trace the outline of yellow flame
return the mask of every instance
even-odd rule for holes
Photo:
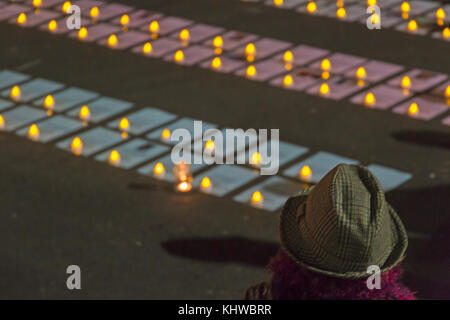
[[[98,7],[96,6],[95,6],[91,8],[90,13],[91,18],[97,18],[99,15],[100,11]]]
[[[170,130],[166,128],[166,129],[163,130],[161,135],[162,139],[166,140],[170,138],[171,134]]]
[[[48,24],[48,30],[50,31],[54,31],[56,30],[58,26],[56,20],[51,20]]]
[[[256,152],[252,154],[251,159],[251,164],[256,164],[256,165],[260,164],[261,160],[261,157],[259,152]]]
[[[160,28],[159,24],[157,20],[152,21],[149,25],[149,30],[151,33],[155,33],[159,32]]]
[[[164,165],[160,162],[158,162],[154,167],[153,171],[155,175],[160,175],[164,173],[165,171]]]
[[[317,6],[315,2],[314,1],[310,1],[307,6],[306,8],[309,13],[312,13],[316,11],[317,10]]]
[[[180,182],[177,186],[177,190],[181,192],[188,192],[192,189],[192,185],[188,182],[184,181],[182,182]]]
[[[5,126],[5,122],[3,117],[0,113],[0,130],[3,130]]]
[[[111,34],[108,38],[108,46],[113,47],[117,46],[118,43],[118,39],[116,35],[115,34]]]
[[[345,8],[341,7],[337,9],[336,13],[337,17],[341,19],[346,17],[346,12]]]
[[[329,90],[329,85],[326,83],[322,83],[319,90],[320,94],[325,95],[329,93],[330,89]]]
[[[185,41],[189,40],[190,36],[189,30],[188,29],[185,29],[181,30],[179,34],[179,38],[180,40]]]
[[[184,59],[184,54],[182,50],[178,50],[174,55],[174,60],[177,62],[182,62]]]
[[[375,104],[376,100],[376,99],[373,93],[371,92],[370,92],[366,94],[365,99],[365,104],[371,106]]]
[[[64,13],[68,13],[68,11],[69,11],[71,7],[71,3],[70,1],[66,1],[62,6],[62,12]]]
[[[277,6],[282,6],[284,2],[284,0],[273,0],[274,5]]]
[[[27,21],[27,17],[25,13],[23,12],[21,13],[20,13],[17,19],[17,24],[23,24]]]
[[[446,89],[445,90],[445,96],[448,98],[450,98],[450,85],[447,85]]]
[[[124,117],[120,120],[119,125],[119,129],[123,131],[128,131],[130,126],[129,120],[125,117]]]
[[[20,99],[21,91],[19,87],[20,86],[15,85],[16,86],[13,86],[10,92],[10,97],[14,100],[18,99],[19,97]]]
[[[71,145],[71,150],[74,154],[79,155],[81,154],[83,146],[83,142],[82,141],[79,137],[76,137],[72,140]]]
[[[55,103],[54,99],[52,95],[47,95],[44,101],[44,106],[45,108],[49,108],[50,109],[54,107],[54,103]]]
[[[40,7],[42,3],[42,0],[33,0],[33,6],[36,7]]]
[[[438,10],[437,8],[436,14],[436,18],[439,19],[445,19],[446,15],[444,10],[443,8],[439,8]]]
[[[417,104],[418,103],[413,103],[409,106],[408,110],[408,114],[411,116],[414,116],[418,114],[419,112],[419,108]]]
[[[201,181],[201,188],[204,189],[210,188],[212,184],[210,178],[206,176],[207,177],[204,177]]]
[[[358,68],[356,72],[356,76],[358,79],[362,79],[366,78],[366,72],[365,68],[361,66],[361,67]]]
[[[214,141],[212,140],[208,140],[205,144],[205,149],[210,151],[214,150],[215,146]]]
[[[221,67],[222,63],[220,57],[215,57],[211,62],[211,66],[213,69],[217,69]]]
[[[293,83],[293,79],[292,75],[289,74],[287,75],[283,78],[283,85],[286,86],[291,86]]]
[[[223,38],[220,36],[216,36],[213,40],[213,46],[216,48],[222,48],[223,46]]]
[[[79,112],[79,118],[82,120],[89,120],[91,113],[89,109],[85,104],[84,106],[82,106]]]
[[[377,4],[377,1],[375,0],[367,0],[367,6],[372,6]]]
[[[256,52],[256,48],[254,44],[252,43],[248,43],[245,48],[245,54],[248,56],[254,56]]]
[[[326,58],[322,60],[321,65],[321,69],[327,71],[331,69],[331,63],[329,59]]]
[[[410,4],[406,1],[404,1],[401,5],[401,11],[405,13],[408,13],[410,10]]]
[[[247,77],[251,77],[255,76],[256,72],[256,69],[254,65],[251,65],[247,67],[246,72]]]
[[[445,39],[446,39],[450,38],[450,28],[448,27],[447,27],[443,29],[442,33],[442,37]]]
[[[36,124],[32,124],[29,128],[28,133],[28,137],[33,140],[37,140],[39,138],[39,134],[40,134],[38,126]]]
[[[251,202],[254,203],[261,203],[263,201],[263,197],[260,191],[257,191],[253,192],[253,193],[251,197]]]
[[[407,89],[408,87],[409,89],[411,85],[411,81],[410,77],[406,76],[404,76],[401,81],[401,87]]]
[[[120,24],[124,26],[128,25],[130,21],[130,19],[129,15],[125,14],[121,16],[120,20]]]
[[[79,31],[78,34],[78,38],[80,39],[84,39],[88,36],[88,32],[86,27],[82,27]]]
[[[417,30],[418,26],[417,21],[415,20],[410,20],[408,23],[408,30],[412,32]]]
[[[150,42],[147,42],[143,45],[142,50],[142,51],[144,54],[148,54],[153,50],[152,46]]]
[[[284,52],[283,58],[284,62],[289,63],[293,61],[294,57],[293,53],[291,52],[293,51],[288,50]]]
[[[312,170],[309,165],[306,165],[302,166],[302,167],[300,171],[300,176],[303,178],[310,178],[312,174]]]
[[[120,153],[116,150],[112,150],[109,155],[109,156],[108,160],[110,164],[114,165],[118,165],[120,162],[121,158]]]

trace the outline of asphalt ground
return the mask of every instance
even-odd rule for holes
[[[278,248],[278,214],[261,211],[232,201],[229,197],[219,198],[198,193],[180,194],[173,192],[172,186],[139,175],[135,172],[116,169],[90,158],[76,157],[49,144],[38,144],[9,133],[0,133],[0,298],[52,298],[239,299],[249,285],[268,278],[264,266]],[[448,249],[450,242],[450,129],[436,121],[420,121],[388,112],[359,107],[345,101],[331,101],[299,92],[292,92],[230,75],[216,73],[196,67],[182,67],[156,59],[148,59],[126,51],[120,52],[31,29],[0,23],[0,69],[8,68],[98,92],[104,95],[134,102],[139,106],[152,106],[181,115],[235,128],[279,128],[281,140],[358,159],[367,164],[374,162],[413,173],[414,178],[386,196],[398,212],[410,234],[410,243],[405,263],[405,282],[423,298],[450,298],[450,257]],[[421,68],[450,73],[450,44],[427,37],[414,36],[387,29],[370,31],[360,23],[343,23],[332,19],[300,15],[292,11],[228,0],[153,0],[149,2],[137,1],[115,1],[237,30],[404,65],[410,68]],[[69,291],[66,287],[66,267],[72,264],[80,265],[82,272],[82,290]]]

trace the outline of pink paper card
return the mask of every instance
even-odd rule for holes
[[[361,65],[368,60],[367,59],[360,57],[352,55],[340,53],[335,53],[325,58],[326,58],[330,61],[331,65],[330,69],[328,71],[335,74],[341,74],[353,67]],[[323,58],[309,65],[313,68],[320,69]]]
[[[399,88],[389,86],[385,85],[381,85],[365,91],[357,95],[350,99],[351,102],[355,104],[365,105],[366,106],[384,110],[389,108],[393,106],[410,97],[411,95],[410,91]],[[372,93],[376,100],[370,104],[366,103],[366,97],[368,93]]]
[[[223,43],[222,49],[225,51],[230,51],[254,41],[258,38],[258,36],[238,31],[229,31],[222,35]],[[203,43],[204,46],[213,47],[213,39],[209,39],[205,41]]]
[[[8,23],[15,24],[16,24],[22,27],[33,27],[40,24],[47,22],[53,19],[58,18],[62,15],[53,11],[51,11],[42,9],[35,12],[31,12],[27,13],[27,17],[26,22],[21,24],[17,24],[17,17],[11,18]]]
[[[127,26],[127,27],[132,28],[136,28],[145,25],[148,27],[149,23],[154,20],[161,19],[163,16],[163,14],[151,11],[145,10],[138,10],[127,14],[129,17],[129,22]],[[110,21],[114,24],[118,24],[121,25],[120,21],[122,17],[118,17]],[[148,33],[148,28],[146,30]]]
[[[362,89],[368,85],[364,83],[360,86],[356,80],[343,78],[339,78],[329,81],[321,81],[320,83],[313,86],[306,91],[309,94],[317,95],[324,98],[335,100],[339,100],[351,95]],[[326,93],[321,93],[320,89],[323,83],[327,83],[330,90]]]
[[[261,81],[265,81],[273,77],[282,73],[286,73],[288,71],[284,67],[284,65],[279,63],[278,61],[269,59],[262,62],[257,63],[253,65],[256,71],[254,74],[250,75],[247,72],[247,67],[242,68],[235,72],[236,75],[246,77],[251,80]]]
[[[318,1],[314,1],[316,5],[316,9],[313,11],[309,11],[307,5],[308,7],[309,0],[308,3],[303,4],[296,8],[297,12],[306,14],[311,15],[316,15],[321,16],[326,15],[330,7],[336,8],[335,7],[335,1],[323,0],[316,0]]]
[[[161,19],[155,19],[146,24],[145,24],[140,28],[144,31],[150,32],[149,31],[149,26],[151,22],[156,21],[158,22],[159,26],[159,31],[156,33],[160,36],[167,35],[177,30],[179,30],[187,27],[193,24],[194,22],[190,20],[185,19],[171,16],[166,16],[168,17],[164,17]]]
[[[408,76],[411,81],[411,85],[410,90],[417,92],[422,92],[428,90],[446,80],[449,77],[445,74],[440,73],[422,69],[414,69],[394,78],[388,81],[389,85],[397,86],[401,86],[401,82],[404,76]]]
[[[354,5],[350,6],[344,6],[345,14],[342,18],[337,16],[337,11],[339,8],[335,6],[327,7],[324,11],[324,15],[328,16],[329,17],[337,19],[341,21],[346,21],[350,22],[358,20],[365,16],[366,16],[366,10],[360,6],[358,5]]]
[[[105,23],[101,23],[101,24],[94,25],[87,28],[88,34],[85,38],[81,39],[78,38],[78,35],[79,31],[77,30],[69,34],[69,37],[73,38],[77,38],[81,41],[86,42],[92,42],[104,37],[106,37],[114,33],[120,32],[121,28],[118,26]]]
[[[99,7],[99,13],[98,17],[94,18],[97,21],[105,21],[115,17],[120,16],[133,10],[133,7],[128,6],[119,4],[115,4],[114,3],[105,5]],[[90,15],[90,11],[86,10],[87,11],[82,11],[82,15],[89,17]]]
[[[302,91],[308,88],[322,80],[321,73],[317,69],[299,68],[285,75],[276,78],[270,81],[271,85],[282,87],[286,89],[298,91]],[[291,75],[292,79],[292,84],[284,78]]]
[[[0,21],[6,20],[12,18],[17,19],[18,15],[23,12],[27,14],[30,10],[30,8],[25,6],[15,4],[11,4],[1,8],[0,13]]]
[[[103,46],[107,46],[113,49],[116,49],[121,50],[129,48],[143,42],[152,40],[150,34],[139,31],[136,31],[132,30],[130,31],[117,34],[117,43],[115,46],[111,47],[108,43],[108,38],[104,38],[97,42],[101,45]]]
[[[135,53],[141,54],[148,57],[159,58],[171,52],[173,52],[181,48],[181,46],[179,42],[175,40],[168,38],[162,38],[152,41],[150,41],[152,48],[151,52],[145,53],[144,53],[143,49],[143,45],[136,46],[131,50]]]
[[[184,41],[180,39],[180,31],[176,31],[169,36],[181,42],[185,42],[189,44],[201,42],[205,40],[221,33],[224,31],[224,28],[203,24],[195,24],[185,29],[189,30],[189,39]]]
[[[105,5],[105,2],[103,1],[91,0],[81,0],[75,3],[75,2],[72,4],[79,6],[81,10],[81,14],[87,16],[89,16],[91,8],[96,7],[96,6],[100,8],[101,6]]]
[[[449,110],[448,106],[440,99],[434,96],[428,95],[422,95],[420,96],[414,97],[398,106],[393,109],[394,113],[407,115],[413,118],[424,120],[430,120],[443,113]],[[410,113],[410,108],[412,103],[416,103],[418,107],[418,111],[414,113]]]
[[[218,72],[224,73],[228,73],[232,72],[241,67],[246,63],[244,62],[239,60],[235,60],[224,56],[219,56],[217,57],[213,57],[207,60],[200,64],[200,67]],[[217,58],[221,59],[220,60],[220,66],[215,65],[212,60]]]
[[[40,9],[44,8],[44,9],[53,7],[61,3],[61,4],[66,0],[42,0],[42,2],[40,6],[39,7]],[[33,0],[26,0],[25,3],[25,4],[29,6],[33,6]]]
[[[435,88],[430,92],[433,94],[439,96],[443,98],[450,99],[450,80],[448,81],[447,81],[441,85]]]
[[[266,0],[265,3],[267,5],[272,6],[277,8],[286,9],[292,9],[297,7],[308,2],[308,0],[284,0],[282,4],[280,5],[276,5],[274,4],[274,0]]]
[[[54,34],[64,34],[69,32],[73,30],[68,29],[67,24],[67,19],[66,17],[56,21],[57,25],[56,29],[52,30],[49,30],[49,28],[48,23],[42,24],[39,28],[40,30],[47,31]],[[80,21],[80,27],[85,27],[90,26],[91,22],[90,20],[85,18],[81,18]]]
[[[191,66],[196,64],[213,56],[215,52],[210,48],[204,47],[200,45],[195,45],[187,48],[183,49],[184,57],[182,61],[175,61],[174,54],[169,54],[164,57],[165,61],[173,62],[177,64],[182,65]]]
[[[299,45],[289,50],[293,55],[293,60],[288,62],[294,66],[299,66],[307,64],[313,61],[321,58],[330,53],[328,52],[330,51],[322,49],[305,45]],[[274,59],[284,63],[287,62],[283,59],[286,51],[275,55]]]
[[[402,66],[393,64],[374,60],[371,60],[359,66],[353,67],[346,72],[345,76],[349,78],[356,78],[356,72],[360,66],[364,67],[366,74],[365,80],[373,83],[378,82],[394,75],[402,71],[405,68]]]
[[[409,16],[416,16],[421,15],[425,13],[434,9],[438,8],[439,4],[437,2],[427,1],[411,0],[413,1],[409,1],[410,7]],[[390,10],[399,14],[400,15],[402,11],[401,10],[401,3],[403,2],[401,2],[391,8]]]
[[[270,56],[276,53],[290,48],[292,44],[288,42],[269,38],[262,38],[254,42],[255,49],[254,60],[256,61]],[[247,56],[245,52],[246,44],[236,49],[228,54],[228,56],[234,59],[240,59],[246,61]]]

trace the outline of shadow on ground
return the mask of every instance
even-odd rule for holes
[[[259,267],[265,267],[269,261],[271,257],[277,253],[279,245],[274,242],[254,240],[238,237],[228,237],[226,238],[185,238],[167,241],[162,244],[163,248],[171,254],[202,261],[211,262],[234,263],[239,263]]]
[[[396,140],[412,144],[421,145],[428,147],[434,147],[446,149],[450,149],[450,134],[447,133],[428,130],[421,130],[417,131],[409,130],[403,130],[392,133],[392,137]]]

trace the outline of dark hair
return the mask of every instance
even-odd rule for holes
[[[344,279],[332,277],[308,270],[302,267],[288,256],[283,250],[280,250],[277,255],[273,257],[269,263],[268,268],[272,275],[272,294],[275,299],[291,300],[306,299],[362,299],[366,300],[377,299],[404,300],[415,300],[414,293],[400,283],[400,277],[402,270],[399,265],[381,275],[381,289],[375,289],[371,290],[367,288],[366,278],[360,279]]]

